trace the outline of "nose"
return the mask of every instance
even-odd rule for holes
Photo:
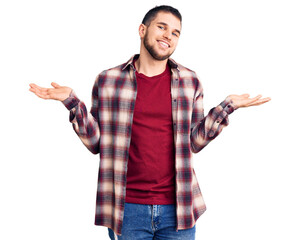
[[[171,40],[171,38],[172,32],[170,30],[166,30],[164,33],[164,35],[163,35],[166,39]]]

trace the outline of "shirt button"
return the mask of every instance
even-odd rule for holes
[[[213,130],[210,130],[208,133],[209,137],[213,137],[215,133]]]
[[[174,102],[176,102],[176,99],[174,99]]]

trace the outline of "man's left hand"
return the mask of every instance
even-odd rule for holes
[[[268,97],[266,98],[262,98],[262,95],[259,95],[251,99],[249,94],[244,94],[242,95],[230,95],[228,96],[232,101],[235,108],[240,108],[244,107],[257,106],[265,103],[270,101],[272,99]]]

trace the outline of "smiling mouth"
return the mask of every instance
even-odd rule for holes
[[[163,41],[158,41],[158,42],[162,48],[166,49],[170,47],[171,46],[167,43]]]

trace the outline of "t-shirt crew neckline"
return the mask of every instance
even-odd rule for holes
[[[150,77],[145,75],[142,73],[140,73],[136,70],[136,72],[137,76],[141,77],[139,78],[148,79],[152,79],[164,77],[166,75],[170,72],[170,68],[168,64],[166,64],[165,70],[161,73],[157,75],[153,76]],[[136,60],[135,59],[133,63],[135,68],[136,69],[136,65],[135,64]]]

